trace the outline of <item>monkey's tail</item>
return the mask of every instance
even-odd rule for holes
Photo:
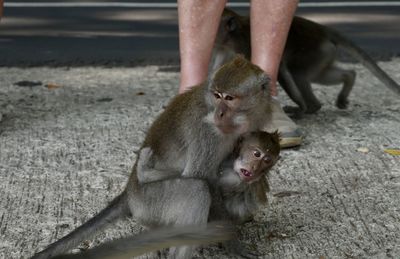
[[[146,253],[159,250],[170,247],[186,245],[193,245],[206,244],[229,240],[233,238],[235,234],[235,230],[234,225],[227,222],[211,222],[206,227],[202,226],[188,226],[164,228],[153,230],[131,237],[119,239],[99,246],[78,254],[67,254],[55,257],[53,259],[126,259]]]
[[[110,204],[110,205],[101,211],[96,215],[64,237],[57,241],[51,244],[46,248],[42,251],[34,255],[31,259],[45,259],[52,258],[57,255],[63,254],[75,247],[80,243],[86,239],[90,237],[99,230],[105,228],[109,223],[114,221],[122,216],[129,215],[129,209],[127,203],[127,198],[125,192],[116,197]]]
[[[380,80],[389,88],[398,94],[400,94],[400,85],[393,80],[385,71],[383,71],[369,55],[352,41],[344,36],[336,30],[329,28],[325,28],[332,41],[339,46],[344,48],[347,52],[359,61],[373,74]]]

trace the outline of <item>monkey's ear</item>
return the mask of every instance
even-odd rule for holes
[[[238,27],[238,22],[236,18],[237,17],[230,17],[225,24],[225,28],[228,32],[232,32],[236,30]]]
[[[236,30],[237,29],[239,25],[239,21],[237,20],[236,13],[231,10],[225,7],[222,16],[222,24],[224,24],[224,27],[227,32],[231,32]]]

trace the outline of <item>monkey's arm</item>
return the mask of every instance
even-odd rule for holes
[[[268,183],[266,178],[262,177],[257,181],[251,184],[244,183],[239,177],[235,171],[231,169],[225,169],[222,175],[219,180],[219,185],[223,193],[224,198],[224,202],[226,209],[231,217],[240,222],[244,222],[252,219],[255,214],[262,205],[266,204],[267,200],[266,196],[266,192],[269,191]]]
[[[140,184],[148,183],[163,180],[179,177],[181,174],[181,172],[172,170],[162,170],[154,168],[153,150],[149,147],[145,147],[140,151],[139,158],[137,164],[137,176]]]
[[[298,110],[296,110],[297,114],[295,115],[301,116],[301,113],[304,113],[307,109],[307,107],[304,99],[290,71],[289,70],[285,60],[283,59],[281,62],[279,69],[278,75],[278,79],[281,86],[292,100],[299,106]]]
[[[218,184],[222,191],[223,198],[225,207],[230,217],[234,219],[239,222],[247,221],[252,215],[251,211],[248,207],[252,207],[252,195],[251,190],[248,184],[243,182],[235,171],[231,168],[225,168],[222,172],[222,174],[219,180]]]
[[[191,143],[188,147],[184,168],[181,176],[187,178],[206,179],[211,184],[217,184],[219,167],[228,154],[233,150],[233,146],[230,141],[223,141],[211,135],[213,130],[207,127],[212,127],[212,126],[204,124],[196,131],[199,136],[197,139],[191,139]],[[192,132],[188,132],[188,139],[190,139],[190,135],[195,135],[193,128]]]
[[[232,168],[233,164],[230,168],[226,168],[222,170],[221,175],[218,181],[218,185],[219,185],[222,191],[224,196],[228,196],[233,193],[241,193],[245,190],[246,186],[237,174]]]

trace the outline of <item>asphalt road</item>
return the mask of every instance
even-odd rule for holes
[[[175,8],[158,9],[152,8],[117,8],[95,7],[67,8],[19,8],[6,6],[4,17],[0,24],[0,66],[68,65],[72,66],[85,65],[97,65],[124,66],[129,65],[178,63],[178,42],[177,13]],[[377,59],[387,59],[400,54],[400,6],[394,7],[356,7],[323,7],[315,8],[299,7],[297,14],[336,28],[359,44]],[[242,13],[246,13],[248,8],[235,8]]]

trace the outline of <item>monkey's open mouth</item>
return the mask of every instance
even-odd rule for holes
[[[243,168],[240,169],[242,175],[246,178],[251,178],[253,177],[253,173]]]

